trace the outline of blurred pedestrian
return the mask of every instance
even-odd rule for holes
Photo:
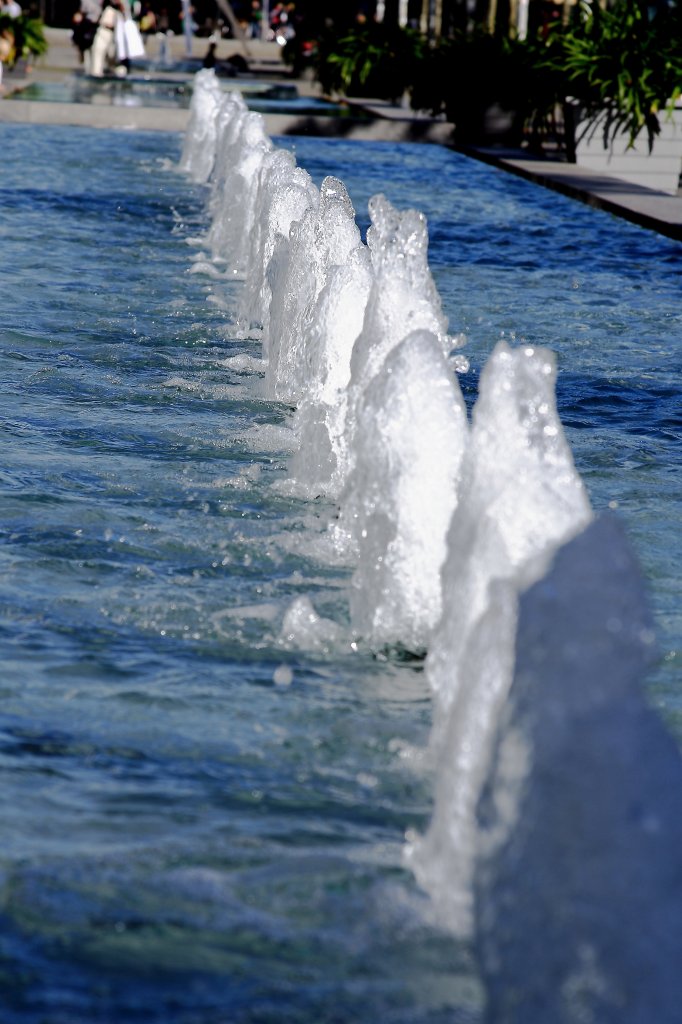
[[[95,77],[103,77],[105,66],[113,57],[115,52],[114,34],[117,23],[123,17],[121,9],[120,0],[104,0],[104,4],[95,35],[92,48],[90,67],[90,74]]]
[[[211,36],[208,49],[203,59],[203,68],[207,69],[211,69],[215,68],[217,61],[216,55],[217,43],[216,39]]]
[[[17,0],[4,0],[1,5],[0,9],[2,14],[4,14],[12,18],[18,18],[22,16],[22,9]]]
[[[5,63],[10,64],[13,58],[15,51],[15,44],[14,35],[9,30],[5,29],[0,34],[0,93],[5,90],[2,84],[3,76],[3,70]]]
[[[148,39],[153,34],[157,31],[157,19],[153,8],[147,0],[143,0],[140,10],[139,24],[141,33],[144,39]]]
[[[114,30],[117,64],[114,72],[119,76],[124,77],[130,71],[130,61],[145,57],[145,46],[138,26],[133,18],[130,6],[126,0],[120,0],[120,15],[115,24]]]
[[[171,55],[169,41],[169,37],[173,35],[173,31],[170,25],[170,20],[168,10],[166,6],[160,7],[156,16],[156,37],[159,42],[159,47],[157,59],[160,64],[167,64],[171,63]]]
[[[101,15],[101,8],[99,0],[81,0],[80,8],[74,15],[72,21],[72,40],[79,53],[79,62],[84,68],[86,74],[91,73],[91,53],[99,19]]]

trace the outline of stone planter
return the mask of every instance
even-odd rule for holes
[[[568,128],[572,116],[574,120],[573,138],[578,141],[574,143],[574,160],[580,166],[638,185],[670,194],[678,193],[682,163],[682,108],[678,107],[670,114],[664,112],[659,115],[661,130],[650,153],[645,130],[641,132],[632,148],[628,148],[628,133],[619,133],[608,148],[604,148],[603,129],[605,117],[594,123],[585,131],[585,127],[576,117],[575,108],[567,112],[566,122]]]
[[[485,105],[478,105],[473,101],[467,103],[464,110],[460,104],[455,108],[447,108],[446,117],[455,124],[455,142],[464,146],[491,146],[500,145],[517,146],[521,143],[523,132],[523,117],[515,110],[503,109],[498,102]]]

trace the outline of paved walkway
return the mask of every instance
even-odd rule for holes
[[[521,151],[513,152],[479,148],[466,151],[472,156],[678,240],[682,240],[682,195],[672,196],[562,162],[531,158]],[[387,141],[424,141],[449,145],[453,127],[443,121],[414,116],[405,109],[382,103],[356,103],[364,112],[364,118],[276,114],[266,115],[266,130],[273,135],[315,134]],[[184,131],[189,112],[179,109],[28,101],[0,101],[0,121],[81,125],[149,130]],[[78,67],[77,53],[70,40],[70,30],[47,28],[49,49],[24,80],[10,75],[5,78],[6,91],[28,82],[64,82]],[[217,55],[222,61],[237,53],[246,57],[255,73],[270,79],[283,79],[287,74],[278,44],[249,39],[246,52],[242,43],[232,40],[221,40]],[[186,42],[182,36],[170,39],[171,54],[178,59],[186,55]],[[302,96],[320,96],[319,87],[314,83],[300,80],[296,83]],[[192,57],[203,57],[208,45],[207,40],[194,38],[192,42]],[[159,44],[153,37],[148,44],[149,56],[156,56]]]

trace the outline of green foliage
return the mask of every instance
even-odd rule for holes
[[[538,62],[538,47],[532,44],[491,34],[480,29],[470,34],[462,31],[440,45],[420,69],[421,73],[412,90],[412,106],[437,115],[444,112],[448,120],[455,124],[457,141],[463,143],[478,142],[485,130],[484,124],[487,111],[494,107],[514,114],[514,123],[509,129],[509,141],[519,141],[525,123],[541,125],[551,114],[560,91],[556,73]]]
[[[40,56],[47,51],[48,45],[44,32],[44,23],[39,19],[24,15],[14,18],[4,14],[0,14],[0,36],[13,41],[13,45],[8,62],[13,65],[17,60],[31,56]]]
[[[317,74],[325,92],[398,100],[412,85],[418,75],[418,68],[424,62],[428,47],[422,36],[413,30],[373,23],[369,23],[349,30],[337,39],[330,32],[319,40]]]
[[[603,10],[596,5],[583,4],[576,22],[566,29],[553,32],[546,52],[542,59],[544,66],[555,75],[563,75],[565,96],[575,98],[589,124],[606,114],[603,127],[604,145],[608,146],[617,132],[624,131],[629,134],[631,145],[642,130],[646,131],[650,150],[660,129],[659,112],[674,103],[679,95],[682,82],[682,53],[680,46],[682,19],[677,9],[661,9],[652,16],[641,0],[619,0],[611,9]]]
[[[518,143],[524,134],[537,142],[554,129],[555,113],[569,102],[579,109],[589,129],[599,120],[605,147],[609,146],[617,132],[626,131],[632,143],[643,130],[651,148],[660,128],[659,114],[676,101],[682,90],[682,4],[651,13],[646,0],[618,0],[607,11],[583,0],[570,25],[554,25],[544,33],[523,41],[489,33],[481,27],[473,32],[460,31],[434,49],[417,32],[374,24],[355,27],[335,38],[322,36],[319,43],[318,76],[326,91],[396,99],[410,91],[412,107],[444,115],[455,124],[457,141],[468,144],[485,138],[485,120],[491,108],[515,113],[506,139]]]
[[[472,34],[461,34],[443,43],[424,72],[424,83],[413,88],[413,104],[437,113],[443,110],[455,124],[457,138],[464,142],[477,140],[486,110],[494,104],[517,113],[516,126],[509,141],[519,141],[523,126],[526,136],[538,139],[551,130],[556,111],[570,101],[579,109],[587,134],[598,120],[606,149],[619,131],[629,134],[630,146],[642,131],[646,132],[650,150],[659,131],[661,110],[670,109],[682,91],[682,7],[662,9],[652,15],[643,0],[617,0],[612,8],[603,11],[596,3],[582,3],[572,24],[553,26],[548,33],[524,41],[493,36],[481,30]]]
[[[47,52],[48,48],[48,43],[44,33],[44,24],[40,18],[22,17],[21,37],[21,50],[23,57],[29,54],[33,56],[41,56]]]
[[[508,142],[520,141],[524,124],[530,124],[534,131],[542,131],[561,96],[560,77],[555,70],[539,61],[545,46],[492,35],[481,28],[471,33],[462,31],[433,48],[418,32],[372,24],[348,31],[338,39],[320,39],[318,77],[327,92],[397,99],[409,90],[412,108],[444,115],[455,124],[456,140],[463,144],[480,141],[484,137],[486,112],[494,105],[515,115],[507,133]]]

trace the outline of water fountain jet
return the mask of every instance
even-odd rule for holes
[[[533,983],[526,983],[511,947],[495,937],[503,902],[518,899],[518,915],[500,936],[518,935],[527,895],[511,876],[537,855],[540,874],[546,851],[530,849],[534,837],[520,826],[503,767],[512,763],[512,783],[534,770],[507,725],[514,710],[513,680],[524,664],[516,633],[533,601],[520,596],[540,583],[558,549],[596,536],[588,526],[593,516],[556,412],[554,356],[538,347],[497,345],[484,368],[470,427],[448,356],[453,344],[427,264],[426,220],[416,211],[398,212],[383,195],[372,198],[367,246],[363,248],[352,222],[352,207],[340,181],[325,179],[319,204],[302,205],[301,216],[262,233],[273,245],[269,257],[249,256],[253,266],[267,268],[249,294],[250,316],[266,324],[267,385],[270,396],[295,403],[299,449],[292,461],[292,488],[333,497],[339,502],[338,520],[328,529],[331,545],[355,563],[349,598],[350,627],[331,628],[306,597],[292,603],[284,625],[299,647],[360,637],[376,648],[387,643],[427,652],[426,673],[433,694],[434,726],[430,752],[436,767],[435,808],[427,834],[411,839],[406,858],[453,931],[469,936],[474,926],[490,1000],[490,1020],[542,1024],[549,1019],[576,1024],[601,1007],[599,963],[588,956],[561,975],[561,1004],[552,982],[544,986],[549,1015],[537,1016]],[[514,1016],[509,1007],[519,984],[527,995],[526,1016]],[[518,835],[527,845],[521,858],[506,858]],[[658,999],[665,1022],[672,1024],[667,997]],[[584,947],[565,943],[566,963]],[[679,759],[672,756],[665,772],[679,773]],[[628,1008],[622,1021],[645,1022]],[[548,713],[561,718],[560,695]],[[661,976],[672,993],[676,992],[666,967]],[[255,310],[258,295],[270,303],[267,310]],[[600,822],[590,821],[599,845]]]

